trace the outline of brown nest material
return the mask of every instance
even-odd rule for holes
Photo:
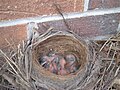
[[[87,54],[87,50],[85,44],[85,42],[83,45],[82,40],[79,39],[79,40],[76,38],[71,34],[64,32],[59,32],[61,33],[57,33],[57,34],[45,39],[36,46],[33,51],[33,59],[34,63],[33,63],[38,71],[40,70],[40,74],[44,74],[41,76],[45,76],[55,79],[62,79],[64,80],[75,76],[78,72],[74,73],[74,75],[68,75],[60,77],[62,76],[58,75],[60,76],[57,76],[45,70],[40,66],[38,61],[40,57],[40,56],[45,55],[52,50],[53,51],[57,52],[59,54],[63,55],[72,54],[77,57],[77,63],[80,67],[78,71],[81,71],[79,70],[84,68],[82,67],[84,67],[86,62],[87,62],[88,55]]]
[[[108,90],[106,89],[112,90],[113,85],[115,89],[116,82],[115,81],[119,82],[120,79],[116,79],[119,78],[120,68],[120,40],[119,33],[115,36],[110,37],[110,39],[106,41],[85,41],[75,34],[71,32],[67,32],[51,30],[40,36],[36,37],[33,35],[32,39],[28,40],[28,41],[23,43],[23,45],[18,45],[18,49],[16,49],[13,51],[11,51],[9,55],[6,55],[1,49],[1,54],[4,58],[6,61],[4,65],[0,68],[1,72],[0,74],[1,76],[0,80],[1,85],[10,88],[17,90]],[[43,55],[46,55],[51,49],[55,51],[64,55],[71,53],[77,57],[77,61],[79,66],[80,66],[78,70],[74,73],[72,73],[65,75],[57,75],[53,73],[52,73],[41,66],[39,62],[39,58]],[[1,78],[4,78],[5,82],[7,82],[7,84],[3,84]],[[118,82],[117,85],[119,86]]]

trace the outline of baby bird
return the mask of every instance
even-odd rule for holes
[[[68,62],[71,66],[74,62],[75,64],[76,58],[74,55],[70,54],[68,54],[68,56],[67,54],[65,58],[67,62]]]
[[[64,69],[65,68],[66,60],[63,58],[61,58],[60,61],[61,68]]]
[[[49,66],[51,62],[52,62],[55,57],[49,57],[45,55],[46,56],[42,56],[39,61],[40,64],[45,68],[51,67]]]
[[[66,62],[67,61],[63,58],[60,59],[60,63],[61,69],[60,67],[59,74],[62,75],[67,75],[68,73],[65,68]]]
[[[65,58],[61,55],[57,54],[53,52],[49,52],[48,54],[41,57],[39,61],[42,66],[51,72],[58,75],[66,75],[72,73],[74,73],[78,68],[77,61],[75,56],[71,54],[66,55]]]
[[[57,74],[57,70],[53,67],[56,67],[55,63],[53,66],[53,63],[51,63],[48,70],[53,73],[56,74]]]
[[[39,63],[45,68],[48,68],[49,64],[48,66],[48,56],[43,56],[39,59]]]
[[[58,56],[54,58],[53,63],[54,64],[56,65],[53,65],[56,70],[60,70],[60,62],[61,56],[57,55]]]
[[[65,70],[67,69],[61,69],[58,71],[58,75],[67,75],[69,73]]]
[[[76,57],[74,55],[70,54],[68,54],[68,56],[67,54],[65,58],[67,63],[66,66],[66,68],[69,73],[73,73],[78,69]]]

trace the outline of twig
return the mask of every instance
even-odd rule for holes
[[[114,60],[114,58],[116,54],[116,50],[115,50],[113,55],[112,60],[107,69],[107,71],[108,71],[112,64]]]
[[[113,45],[113,42],[111,42],[111,44],[107,54],[107,58],[109,56],[111,49]]]
[[[3,56],[6,59],[7,62],[21,81],[23,81],[28,87],[30,87],[28,83],[30,83],[26,81],[26,78],[25,79],[23,74],[15,63],[6,56],[6,54],[1,49],[0,51],[3,54]],[[17,68],[17,70],[14,67],[15,66]],[[13,63],[11,64],[11,63]],[[14,64],[12,65],[12,64]],[[13,66],[13,65],[15,65]],[[19,71],[19,72],[18,72]]]
[[[12,90],[16,88],[17,87],[12,87],[14,88],[1,84],[0,85],[2,87],[4,87],[8,89],[8,90]]]
[[[120,66],[119,66],[116,71],[114,77],[116,77],[120,71]]]
[[[101,52],[106,45],[111,39],[113,36],[111,36],[104,44],[100,49],[99,52]]]
[[[0,68],[0,72],[4,66],[8,64],[7,63],[6,61]]]
[[[67,21],[66,21],[64,16],[60,9],[60,5],[59,4],[55,4],[53,5],[57,8],[56,9],[58,12],[62,17],[65,24],[69,31],[70,30],[71,30],[70,26],[68,25]]]

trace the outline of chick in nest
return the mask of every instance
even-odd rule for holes
[[[58,74],[63,75],[67,75],[68,73],[65,68],[66,62],[67,61],[63,58],[61,58],[60,61],[59,65],[60,63],[60,67],[61,65],[59,72],[58,70]]]
[[[73,73],[77,71],[79,67],[78,62],[77,64],[77,60],[75,56],[71,54],[67,54],[69,55],[66,55],[65,60],[66,58],[66,63],[67,61],[65,68],[66,66],[66,70],[70,73]]]
[[[45,68],[49,70],[49,71],[58,75],[65,75],[76,72],[78,69],[78,65],[77,60],[75,56],[71,54],[66,55],[65,58],[61,55],[57,54],[53,52],[49,52],[47,55],[43,56],[42,57],[40,60],[40,64]]]

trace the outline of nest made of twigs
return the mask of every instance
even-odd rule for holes
[[[0,52],[2,57],[6,60],[4,64],[0,68],[0,85],[7,88],[14,90],[108,90],[106,89],[112,90],[112,88],[117,88],[119,90],[120,82],[120,34],[118,33],[117,35],[111,36],[108,40],[100,41],[88,41],[87,43],[78,36],[73,33],[69,32],[55,31],[50,31],[41,36],[39,36],[36,38],[32,37],[32,42],[29,40],[25,42],[24,41],[22,45],[18,45],[18,48],[11,51],[9,55],[6,55],[1,49]],[[80,66],[79,70],[75,73],[73,75],[69,75],[63,76],[53,74],[47,71],[43,68],[41,66],[38,61],[38,59],[40,56],[40,54],[44,54],[51,49],[55,48],[55,50],[63,54],[71,53],[75,54],[78,58],[78,62]]]
[[[81,69],[85,66],[86,63],[88,58],[86,45],[84,41],[84,45],[83,42],[83,40],[80,40],[80,38],[77,39],[75,36],[69,33],[63,32],[62,32],[51,36],[52,37],[47,38],[43,41],[41,42],[34,48],[33,53],[33,58],[34,64],[37,68],[40,74],[43,74],[43,76],[48,76],[50,78],[56,79],[60,78],[58,79],[63,79],[65,80],[73,77],[77,74],[80,73]],[[72,74],[73,75],[59,76],[61,75],[57,76],[53,74],[41,67],[38,60],[39,60],[40,56],[45,55],[51,50],[51,49],[57,52],[62,54],[63,55],[69,54],[70,53],[76,56],[77,57],[78,65],[80,66],[76,73]]]

